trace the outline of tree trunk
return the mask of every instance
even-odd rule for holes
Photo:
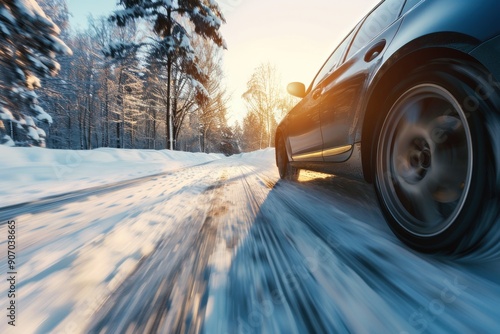
[[[131,130],[130,134],[131,136],[131,148],[134,149],[135,149],[135,127],[134,123],[135,121],[134,112],[132,112],[131,121]]]
[[[156,149],[156,118],[157,116],[156,111],[157,111],[155,106],[153,109],[153,124],[152,128],[153,134],[152,132],[153,144],[153,149]]]
[[[166,148],[173,150],[174,148],[173,143],[173,118],[171,104],[171,76],[172,64],[171,57],[169,57],[167,63],[167,109],[166,126],[166,130],[168,135],[166,139]]]
[[[123,148],[125,139],[124,136],[124,100],[122,83],[123,75],[123,63],[119,71],[118,82],[118,90],[117,88],[118,93],[117,102],[118,108],[122,109],[121,110],[121,119],[118,119],[116,130],[117,130],[117,148]],[[120,127],[120,123],[121,125],[121,130]]]
[[[105,134],[104,139],[105,137],[104,145],[105,147],[109,147],[110,143],[110,127],[109,106],[109,80],[110,79],[106,78],[105,93],[105,123],[106,121],[105,130]],[[105,75],[109,76],[109,74],[107,70]]]
[[[172,122],[173,144],[173,149],[176,150],[178,149],[177,144],[179,125],[178,113],[177,109],[178,105],[177,92],[177,77],[173,77],[175,78],[172,81],[172,86],[174,94],[171,100],[171,108]]]
[[[167,147],[168,149],[173,150],[174,148],[174,137],[173,116],[171,108],[171,85],[172,59],[172,55],[167,53],[167,104],[166,130],[168,134],[166,141]],[[167,10],[167,30],[166,37],[170,38],[172,34],[172,23],[171,10],[170,6]]]
[[[71,115],[68,113],[67,112],[68,118],[68,147],[69,149],[73,149],[72,144],[72,124]]]
[[[88,110],[88,119],[87,138],[87,149],[91,149],[92,148],[91,141],[91,137],[92,131],[91,133],[92,123],[92,110],[91,112],[92,104],[91,98],[89,95]]]
[[[84,147],[85,140],[84,135],[85,137],[85,114],[84,109],[83,111],[80,103],[78,103],[79,117],[79,129],[80,145],[80,149],[82,150],[86,149]]]
[[[120,142],[120,122],[116,122],[116,148],[120,148],[121,143]]]
[[[122,134],[121,147],[122,149],[125,148],[125,108],[123,104],[122,106],[122,112],[121,129],[121,136]]]

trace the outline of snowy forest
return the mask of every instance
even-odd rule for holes
[[[228,102],[231,96],[223,82],[223,57],[226,46],[219,29],[225,21],[221,10],[214,0],[142,1],[121,0],[116,10],[110,17],[90,17],[87,30],[74,32],[69,23],[70,14],[65,0],[10,0],[0,3],[0,144],[14,146],[40,146],[49,148],[86,150],[101,147],[144,149],[171,149],[195,152],[218,152],[228,154],[274,146],[274,132],[279,120],[293,105],[295,101],[283,95],[279,87],[281,83],[276,68],[270,64],[263,64],[257,68],[247,84],[248,89],[242,97],[247,107],[247,114],[241,123],[228,123]]]

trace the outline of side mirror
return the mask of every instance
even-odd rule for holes
[[[306,89],[304,84],[299,82],[294,82],[289,84],[288,83],[287,89],[288,93],[292,95],[300,98],[304,98],[306,95]]]

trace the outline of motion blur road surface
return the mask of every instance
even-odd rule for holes
[[[5,319],[0,324],[0,332],[46,333],[318,333],[499,333],[500,326],[500,262],[485,252],[459,260],[416,253],[402,244],[386,226],[371,186],[360,182],[312,172],[302,172],[299,183],[280,181],[274,163],[274,150],[267,150],[217,160],[199,165],[98,189],[78,191],[69,195],[5,209],[0,214],[2,221],[15,218],[18,230],[19,277],[18,328],[8,328]],[[1,273],[6,274],[6,260],[2,250]],[[5,224],[0,227],[0,235],[7,234]]]

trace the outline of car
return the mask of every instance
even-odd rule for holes
[[[308,88],[302,83],[292,82],[287,88],[289,93],[302,99],[278,125],[275,138],[276,162],[281,179],[297,180],[300,170],[305,169],[361,179],[374,185],[382,213],[394,234],[410,247],[424,252],[463,255],[481,247],[493,227],[498,225],[500,177],[500,33],[500,2],[496,0],[457,1],[452,0],[386,0],[381,2],[360,21],[328,58]]]

